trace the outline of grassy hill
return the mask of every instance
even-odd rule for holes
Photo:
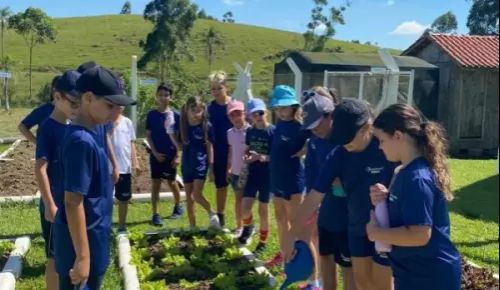
[[[115,15],[113,16],[103,16],[54,19],[58,32],[57,42],[44,44],[35,48],[33,61],[34,69],[34,93],[54,76],[53,75],[69,68],[74,68],[84,61],[91,59],[119,71],[124,71],[130,67],[131,55],[141,56],[142,51],[138,44],[150,31],[153,26],[139,15]],[[196,58],[194,62],[184,63],[184,67],[191,73],[202,78],[208,74],[208,64],[204,57],[205,49],[198,36],[212,25],[223,35],[225,42],[225,50],[220,53],[213,67],[226,70],[230,73],[234,72],[232,62],[239,62],[254,61],[253,75],[257,86],[271,86],[274,61],[262,59],[286,49],[299,49],[303,47],[303,38],[300,34],[253,26],[237,24],[229,24],[205,20],[198,20],[193,30],[190,42],[190,46]],[[13,72],[15,77],[14,84],[17,94],[14,100],[18,102],[27,97],[28,93],[27,71],[29,60],[28,50],[23,39],[12,31],[7,31],[5,44],[6,54],[14,58],[17,63]],[[346,52],[355,52],[364,53],[377,51],[376,47],[331,40],[327,46],[331,48],[340,47]]]

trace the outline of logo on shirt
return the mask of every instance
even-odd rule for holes
[[[395,194],[390,194],[389,198],[390,202],[394,202],[398,200],[398,196],[394,195]]]
[[[292,139],[283,135],[280,136],[280,137],[282,141],[287,142],[288,142]]]
[[[373,175],[378,174],[380,174],[384,169],[384,167],[368,167],[370,166],[366,167],[366,172],[367,172]]]

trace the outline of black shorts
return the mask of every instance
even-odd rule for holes
[[[131,174],[121,174],[117,183],[115,186],[115,198],[120,201],[125,202],[129,201],[132,197],[132,178]]]
[[[351,253],[349,248],[348,233],[346,232],[332,232],[325,229],[321,227],[318,227],[319,243],[319,248],[320,256],[325,257],[329,256],[333,256],[336,263],[342,267],[347,268],[351,268],[352,264]]]
[[[162,179],[171,181],[175,181],[176,179],[177,172],[177,168],[173,167],[172,164],[173,159],[167,157],[165,161],[163,163],[159,163],[154,156],[150,155],[150,162],[151,178],[154,179]]]
[[[53,224],[46,220],[45,217],[45,211],[44,206],[42,201],[40,201],[40,206],[39,210],[40,214],[40,219],[42,231],[42,233],[44,241],[44,247],[46,258],[51,258],[52,260],[55,256],[54,248],[54,243],[53,241],[54,237],[53,228]]]
[[[377,253],[375,249],[375,244],[369,240],[367,236],[357,236],[353,234],[349,234],[349,248],[351,252],[352,257],[359,258],[371,258],[376,263],[382,266],[389,267],[390,265],[390,261],[388,255],[384,253]]]

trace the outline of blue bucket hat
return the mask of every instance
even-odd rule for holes
[[[267,110],[265,102],[262,99],[258,98],[254,98],[250,100],[249,100],[247,104],[247,110],[249,114],[253,114],[255,112],[261,111],[265,111]]]
[[[286,289],[294,283],[307,280],[312,274],[314,270],[315,265],[313,256],[311,251],[308,245],[303,241],[297,241],[295,244],[296,255],[292,261],[285,265],[286,280],[280,288],[280,290]]]
[[[289,106],[300,105],[300,103],[298,102],[295,89],[289,86],[283,85],[277,85],[273,91],[272,98],[272,106],[273,108],[278,107],[285,107]]]

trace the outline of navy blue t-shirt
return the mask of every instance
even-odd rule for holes
[[[411,290],[424,289],[460,290],[460,255],[450,239],[450,222],[447,202],[442,191],[436,185],[435,175],[427,162],[423,157],[415,160],[399,172],[390,188],[389,209],[390,227],[427,226],[432,227],[432,235],[428,245],[421,247],[402,247],[394,246],[390,255],[391,263],[396,281],[397,289]]]
[[[63,124],[49,117],[46,121],[41,124],[37,133],[36,156],[36,160],[45,160],[48,164],[47,169],[47,173],[53,198],[57,194],[60,199],[63,192],[62,183],[59,181],[63,178],[61,154],[60,152],[68,126],[67,124]],[[40,203],[42,209],[44,203]]]
[[[53,111],[55,107],[52,103],[46,103],[36,108],[21,121],[22,124],[29,130],[35,126],[40,126],[43,122],[49,118]]]
[[[272,124],[266,129],[260,129],[253,127],[248,128],[246,134],[246,143],[248,151],[254,151],[259,154],[264,155],[270,156],[274,133],[275,128]],[[267,162],[263,163],[259,161],[257,161],[249,165],[249,171],[256,173],[269,174],[269,163]]]
[[[349,152],[342,146],[336,147],[329,155],[320,172],[319,177],[313,189],[324,194],[331,192],[332,184],[337,177],[340,178],[343,187],[347,195],[348,211],[348,229],[349,233],[360,237],[366,237],[366,225],[370,219],[370,212],[373,208],[370,198],[370,186],[380,183],[388,187],[391,181],[396,165],[388,161],[383,153],[379,148],[379,142],[375,137],[363,152]]]
[[[207,144],[205,141],[205,135],[203,130],[203,126],[201,124],[196,126],[191,126],[188,128],[189,142],[188,144],[184,144],[183,147],[182,162],[183,166],[188,166],[199,167],[200,163],[204,163],[208,165],[207,154]],[[209,122],[208,127],[208,141],[213,144],[214,140],[213,126]]]
[[[153,110],[148,113],[146,120],[146,130],[151,131],[151,138],[155,147],[158,152],[162,154],[166,154],[169,158],[173,158],[176,154],[176,147],[167,133],[167,128],[165,127],[171,125],[166,125],[166,121],[169,113],[173,113],[171,111],[163,113],[156,110]],[[173,111],[175,124],[179,124],[180,120],[180,116],[178,112]]]
[[[78,125],[69,125],[66,136],[61,149],[62,155],[64,176],[63,180],[65,192],[72,192],[82,194],[85,213],[90,252],[90,276],[103,275],[110,262],[110,242],[112,215],[113,186],[108,167],[108,158],[105,147],[106,131],[104,126],[99,126],[94,130],[90,130]],[[66,275],[73,265],[75,258],[75,254],[67,223],[64,199],[55,200],[59,209],[56,217],[55,234],[56,258],[56,268],[58,273]],[[64,249],[62,252],[57,249]]]
[[[229,148],[227,133],[233,126],[227,114],[227,105],[220,105],[214,100],[208,105],[208,109],[209,121],[213,125],[214,135],[214,155],[216,159],[224,158],[227,159]]]
[[[347,198],[334,195],[332,184],[332,189],[326,193],[321,205],[318,220],[318,226],[331,232],[343,232],[347,231],[348,221]],[[309,141],[305,165],[306,179],[306,188],[310,191],[319,175],[320,175],[320,169],[325,162],[328,155],[335,147],[332,143],[327,140],[313,136]]]

